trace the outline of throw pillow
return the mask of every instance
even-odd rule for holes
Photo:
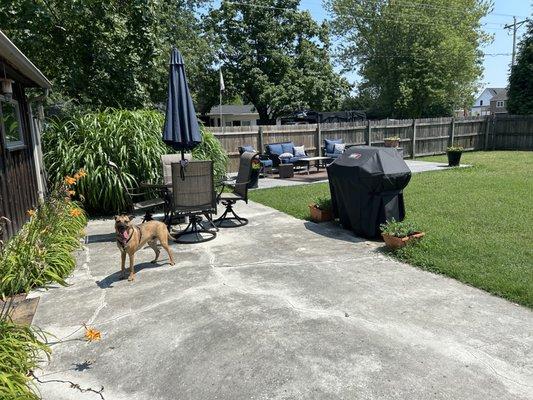
[[[294,155],[291,153],[283,153],[277,157],[281,158],[279,159],[286,158],[292,158]]]
[[[297,157],[305,157],[306,155],[305,150],[305,146],[303,145],[301,146],[294,146],[294,156]]]
[[[333,153],[334,151],[334,144],[339,143],[337,144],[343,143],[343,140],[341,139],[333,139],[335,140],[329,139],[325,139],[324,142],[325,140],[326,153]]]
[[[334,147],[334,154],[342,154],[344,152],[345,148],[345,144],[335,144]]]

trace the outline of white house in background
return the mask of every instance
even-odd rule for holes
[[[491,115],[491,101],[494,97],[502,94],[506,94],[506,88],[486,88],[478,97],[475,102],[471,110],[471,115],[476,116]]]
[[[259,115],[253,105],[223,105],[221,106],[214,106],[207,115],[209,122],[209,126],[219,127],[222,126],[228,127],[243,126],[258,126]],[[222,121],[219,119],[222,118]]]

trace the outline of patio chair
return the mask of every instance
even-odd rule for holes
[[[272,174],[273,173],[272,168],[273,170],[273,161],[266,155],[262,154],[258,154],[258,158],[261,165],[261,169],[260,173],[264,176],[268,174]],[[257,153],[257,151],[253,148],[254,147],[249,145],[245,145],[243,146],[239,146],[238,149],[239,154],[241,155],[245,152],[252,152]]]
[[[163,207],[166,216],[167,209],[165,200],[160,197],[141,200],[144,196],[146,198],[150,193],[146,191],[142,191],[138,188],[132,188],[127,185],[121,168],[115,163],[109,160],[108,165],[116,174],[119,182],[122,187],[126,201],[126,209],[120,209],[116,210],[117,213],[126,212],[135,212],[144,210],[145,214],[142,222],[152,220],[152,212],[159,207]]]
[[[213,224],[212,215],[216,213],[216,194],[214,186],[213,165],[213,161],[190,161],[184,172],[184,181],[180,175],[181,169],[181,163],[171,163],[171,169],[172,173],[171,214],[168,220],[169,228],[174,217],[178,216],[189,217],[189,222],[187,227],[183,230],[173,234],[177,243],[196,243],[205,242],[214,239],[218,228]],[[207,222],[213,229],[205,228],[202,224],[202,216],[206,216]],[[185,240],[184,235],[191,235],[196,239],[190,240]]]
[[[171,163],[179,163],[181,160],[181,154],[165,154],[161,156],[161,162],[163,174],[163,183],[169,186],[169,191],[171,191],[172,179],[172,174]],[[186,153],[184,158],[190,161],[192,160],[192,154]]]
[[[252,159],[257,156],[258,152],[243,152],[240,157],[239,169],[238,174],[235,180],[222,182],[222,186],[216,200],[225,206],[225,212],[218,218],[214,222],[217,227],[230,228],[243,226],[248,223],[248,219],[238,216],[233,209],[233,205],[238,201],[248,202],[248,185],[252,170]],[[225,192],[225,187],[231,187],[233,188],[232,192]],[[237,221],[230,225],[223,225],[224,223],[230,221]],[[227,215],[231,213],[231,217]]]

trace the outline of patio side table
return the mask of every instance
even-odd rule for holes
[[[292,178],[294,175],[294,165],[291,163],[283,163],[285,164],[280,164],[278,167],[279,178]]]

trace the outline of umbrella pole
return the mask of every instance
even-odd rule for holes
[[[185,158],[184,149],[181,149],[181,153],[180,172],[180,177],[183,182],[185,179],[185,170],[186,162]]]

